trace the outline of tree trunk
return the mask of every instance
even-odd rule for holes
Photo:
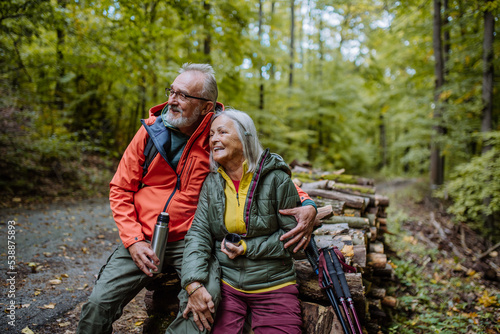
[[[494,29],[495,19],[491,11],[485,11],[484,16],[484,28],[483,51],[483,72],[482,95],[483,108],[482,109],[482,122],[481,131],[484,133],[492,131],[492,121],[493,99],[492,99],[494,67],[493,66],[493,53]],[[483,153],[491,149],[490,145],[483,145]]]
[[[262,67],[263,69],[263,65],[261,60],[259,60],[258,68],[259,74],[259,110],[263,110],[264,108],[264,89],[263,72]],[[262,31],[263,17],[262,0],[259,0],[259,24],[258,29],[259,43],[259,47],[262,47]]]
[[[321,79],[323,70],[322,67],[324,56],[324,50],[323,41],[321,37],[321,33],[323,29],[323,20],[321,14],[319,16],[318,41],[318,49],[319,57],[318,61],[317,72],[318,80],[320,81]]]
[[[443,37],[444,65],[443,63],[444,77],[446,78],[449,72],[449,71],[446,66],[449,62],[450,58],[451,46],[450,36],[449,17],[449,11],[448,0],[443,0],[444,17],[443,24]]]
[[[205,16],[204,17],[204,31],[205,35],[204,42],[204,47],[203,52],[205,56],[205,61],[210,64],[211,58],[210,60],[211,45],[210,16],[210,12],[211,4],[206,1],[204,1],[203,6]]]
[[[270,82],[272,86],[274,84],[276,79],[276,75],[275,64],[274,59],[271,58],[270,74],[271,80]],[[275,6],[275,1],[272,1],[271,4],[271,26],[273,23],[274,17],[276,5]]]
[[[380,165],[380,169],[384,168],[387,164],[387,158],[386,137],[386,133],[384,117],[383,111],[386,109],[384,107],[379,116],[379,134],[381,157]]]
[[[64,20],[60,20],[62,21],[57,23],[56,34],[57,38],[56,47],[56,69],[57,75],[55,88],[54,93],[54,105],[56,110],[61,111],[64,109],[63,87],[62,80],[65,74],[64,58],[63,49],[65,42],[66,30]],[[55,124],[54,117],[58,117],[55,113],[51,113],[50,120],[52,134],[55,130]],[[66,0],[58,0],[57,3],[63,12],[66,7]]]
[[[432,187],[436,187],[443,184],[444,180],[444,157],[442,156],[439,141],[440,138],[444,132],[444,130],[441,124],[442,120],[442,108],[440,100],[441,91],[444,84],[444,64],[442,48],[441,29],[442,31],[441,8],[442,0],[434,0],[433,42],[435,61],[435,75],[436,79],[435,84],[435,94],[434,98],[435,106],[433,118],[434,122],[433,131],[433,136],[431,144],[431,164],[430,168],[431,184]]]
[[[294,60],[294,35],[295,23],[294,25],[295,17],[295,5],[294,0],[290,0],[291,17],[290,48],[290,55],[289,72],[290,70],[289,77],[289,86],[290,88],[293,86],[293,82]]]
[[[494,28],[495,19],[491,11],[484,11],[484,27],[483,50],[483,72],[482,103],[483,101],[481,132],[484,134],[492,130],[493,95],[493,83],[494,73],[493,56]],[[495,228],[494,216],[491,214],[484,216],[484,222],[485,226],[489,231],[494,232]],[[490,143],[483,143],[482,153],[484,154],[493,148]],[[486,197],[483,201],[484,206],[487,207],[491,204],[491,197]],[[492,2],[490,0],[486,2]]]

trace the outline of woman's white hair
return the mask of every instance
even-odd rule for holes
[[[244,112],[231,108],[226,108],[226,109],[215,114],[212,120],[212,122],[218,117],[225,116],[232,120],[237,130],[239,138],[243,147],[243,154],[248,164],[248,172],[253,172],[256,170],[257,164],[262,153],[263,149],[258,138],[256,129],[253,121],[249,115]],[[210,169],[212,172],[216,172],[220,165],[213,159],[212,151],[210,151]]]

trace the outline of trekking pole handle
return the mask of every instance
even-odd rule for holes
[[[332,280],[333,285],[338,298],[342,300],[345,298],[340,282],[339,284],[338,274],[332,262],[333,261],[331,251],[332,253],[332,248],[324,248],[322,249],[325,259],[325,261],[328,272]]]
[[[331,257],[337,273],[340,282],[343,290],[344,290],[344,294],[347,299],[351,299],[351,295],[347,282],[346,277],[339,260],[334,250],[332,250],[333,253]]]

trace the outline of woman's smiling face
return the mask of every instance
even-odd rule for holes
[[[221,115],[214,120],[211,126],[210,135],[210,147],[214,161],[225,167],[229,165],[239,164],[243,164],[244,161],[243,146],[240,140],[234,121],[224,115]]]

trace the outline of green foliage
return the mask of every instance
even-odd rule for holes
[[[485,235],[498,239],[500,237],[497,228],[492,228],[483,224],[485,216],[491,215],[497,219],[500,215],[500,183],[498,182],[500,175],[500,132],[496,131],[489,134],[485,141],[485,145],[490,145],[492,148],[480,156],[472,158],[470,162],[458,166],[453,174],[453,179],[446,184],[437,194],[441,197],[450,196],[453,200],[453,204],[448,208],[448,212],[454,214],[456,220],[462,222],[467,222],[471,226],[479,230]]]
[[[98,148],[87,142],[80,141],[73,135],[69,133],[55,133],[49,136],[40,136],[30,130],[37,121],[37,112],[28,109],[20,110],[12,106],[0,103],[0,124],[4,125],[0,128],[0,180],[1,196],[27,196],[36,197],[47,196],[80,195],[85,196],[101,194],[106,190],[107,184],[111,178],[111,161],[106,162],[96,155]]]
[[[66,152],[66,143],[86,142],[86,148],[112,159],[119,157],[140,125],[140,119],[147,117],[149,108],[165,101],[164,90],[174,79],[180,65],[186,62],[207,62],[213,64],[219,86],[219,102],[250,113],[256,123],[263,145],[280,154],[288,161],[305,159],[323,170],[344,168],[355,175],[370,174],[380,171],[385,175],[403,175],[417,177],[428,174],[431,139],[441,144],[446,167],[446,178],[452,181],[464,174],[454,168],[481,155],[477,134],[481,132],[482,98],[482,37],[483,11],[492,9],[497,16],[498,1],[450,1],[445,29],[450,35],[446,67],[446,82],[436,104],[432,34],[432,6],[415,0],[405,1],[295,1],[295,28],[292,36],[290,3],[277,1],[216,0],[158,1],[39,1],[11,0],[0,3],[0,83],[13,94],[12,103],[6,103],[18,110],[31,110],[25,129],[29,137],[44,143],[42,151],[56,146],[43,157]],[[436,107],[443,111],[442,126],[447,130],[444,135],[436,138],[432,114]],[[493,63],[496,71],[499,65],[500,45],[495,41]],[[37,152],[25,166],[36,166],[41,158]],[[494,108],[493,127],[498,126],[498,108]],[[493,94],[495,107],[500,101],[500,95]],[[476,209],[475,217],[483,214]]]

